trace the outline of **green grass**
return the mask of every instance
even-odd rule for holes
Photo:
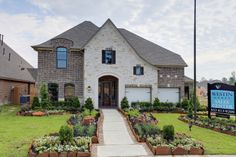
[[[16,116],[16,112],[19,110],[19,106],[15,106],[5,105],[4,106],[0,106],[0,156],[3,157],[23,157],[27,156],[28,149],[32,140],[34,138],[43,136],[49,133],[58,132],[59,129],[61,125],[65,124],[67,119],[69,118],[69,115],[48,116],[40,117],[30,117]]]
[[[191,133],[188,128],[188,124],[178,120],[177,117],[178,119],[179,114],[173,114],[158,113],[153,115],[159,120],[158,126],[159,125],[162,129],[163,125],[167,125],[172,124],[175,128],[175,132],[184,133],[191,136],[192,137],[197,140],[202,142],[204,145],[206,150],[205,154],[236,154],[236,137],[220,133],[207,129],[195,126],[193,126]]]

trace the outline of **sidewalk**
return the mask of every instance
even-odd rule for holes
[[[104,116],[103,127],[103,137],[104,141],[103,145],[101,145],[97,146],[97,156],[100,157],[110,157],[121,156],[119,157],[126,156],[124,157],[133,156],[147,156],[148,154],[143,145],[136,142],[132,139],[128,131],[128,129],[123,118],[119,112],[117,110],[113,109],[103,109],[102,111]]]

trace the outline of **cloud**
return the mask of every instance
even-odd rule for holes
[[[0,26],[1,34],[4,34],[4,41],[10,46],[24,58],[35,67],[37,67],[37,54],[30,46],[35,45],[45,41],[62,32],[70,28],[73,23],[73,22],[67,20],[66,18],[62,17],[57,17],[47,16],[42,19],[41,20],[38,16],[31,14],[20,14],[12,15],[4,13],[0,13],[0,21],[1,25]]]

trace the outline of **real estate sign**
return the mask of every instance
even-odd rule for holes
[[[222,113],[231,114],[235,114],[236,112],[236,85],[234,86],[229,85],[221,83],[215,83],[213,84],[208,84],[208,110],[209,114],[208,114],[210,117],[210,112]]]

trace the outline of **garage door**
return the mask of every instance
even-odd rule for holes
[[[136,101],[143,102],[150,102],[150,97],[151,95],[150,88],[126,88],[125,94],[128,99],[128,100],[130,103],[133,102],[138,102]]]
[[[158,91],[158,97],[161,102],[170,102],[175,103],[179,102],[179,88],[159,88]]]

